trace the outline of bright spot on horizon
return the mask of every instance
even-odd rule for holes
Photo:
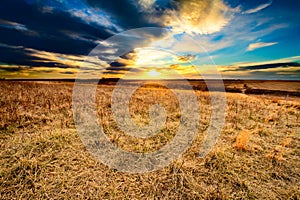
[[[152,77],[156,77],[162,74],[154,69],[153,69],[148,72],[148,76]]]

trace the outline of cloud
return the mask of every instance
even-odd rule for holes
[[[0,7],[0,18],[4,19],[7,21],[14,22],[20,24],[19,26],[38,33],[38,35],[29,35],[24,32],[13,29],[0,29],[0,43],[5,43],[9,45],[22,46],[43,51],[54,52],[65,54],[71,54],[84,55],[89,53],[96,45],[96,41],[105,39],[113,35],[111,32],[115,30],[113,27],[111,29],[105,26],[101,26],[100,24],[92,24],[82,20],[78,20],[78,17],[71,15],[67,9],[63,11],[55,9],[50,13],[44,13],[40,4],[34,4],[30,5],[22,1],[18,1],[18,7],[15,3],[8,0],[2,0],[5,2],[0,2],[5,5]],[[70,34],[79,35],[93,40],[78,40],[78,38],[70,37]],[[1,54],[0,56],[0,62],[1,60]],[[45,1],[40,2],[44,3]]]
[[[67,69],[48,67],[40,67],[22,66],[18,66],[0,65],[0,77],[11,78],[72,78],[76,77],[77,69]]]
[[[21,31],[28,31],[28,30],[26,26],[22,24],[14,22],[1,19],[0,20],[0,26],[7,28],[11,28]]]
[[[195,55],[187,54],[188,55],[178,56],[177,59],[178,61],[183,62],[189,62],[193,61],[196,57]]]
[[[262,4],[255,8],[250,9],[243,12],[243,13],[248,14],[250,14],[258,12],[268,7],[272,4],[272,1],[267,2],[269,3]]]
[[[232,15],[236,10],[232,9],[221,0],[213,0],[215,1],[207,0],[201,0],[203,1],[195,0],[179,0],[176,5],[177,5],[176,9],[167,9],[162,16],[156,19],[158,21],[162,21],[163,26],[171,26],[175,32],[186,32],[192,34],[211,34],[220,31],[224,26],[228,24],[232,17]]]
[[[174,44],[173,43],[172,49],[176,51],[176,52],[189,53],[195,54],[200,53],[211,53],[217,50],[228,47],[232,45],[234,41],[232,40],[230,35],[218,41],[213,41],[213,37],[208,36],[204,35],[199,36],[191,37],[188,35],[183,35],[181,39],[178,41],[173,40]]]
[[[65,69],[70,68],[70,69],[74,68],[77,69],[81,66],[84,66],[85,69],[90,68],[95,69],[99,69],[101,66],[106,67],[105,63],[97,58],[90,58],[88,63],[86,60],[85,62],[86,56],[82,56],[56,53],[27,48],[20,46],[13,46],[0,43],[0,48],[1,54],[0,61],[9,65],[25,66],[38,67],[49,67]]]
[[[146,49],[138,49],[137,52],[137,64],[140,65],[152,66],[153,65],[159,66],[160,61],[165,60],[165,58],[171,58],[176,57],[170,53],[164,50],[157,49],[153,49],[149,48],[150,49],[144,48]]]
[[[156,0],[140,0],[136,1],[138,2],[140,8],[145,12],[153,12],[153,7],[155,3]]]
[[[257,42],[259,43],[253,43],[248,46],[247,51],[252,51],[256,49],[265,47],[272,46],[278,44],[277,42],[267,43],[261,42]]]
[[[219,66],[218,69],[224,78],[248,78],[250,77],[256,79],[287,79],[285,80],[292,79],[299,80],[300,66],[300,56],[293,56],[295,57],[290,57],[274,60],[261,62],[239,63],[229,66]]]
[[[234,69],[224,70],[227,71],[243,71],[256,70],[254,71],[263,70],[267,70],[275,68],[283,68],[296,67],[300,67],[300,63],[295,62],[291,62],[289,63],[276,63],[264,64],[248,66],[239,66]]]
[[[117,21],[119,25],[119,26],[124,27],[127,29],[137,28],[144,27],[155,27],[159,25],[159,23],[157,22],[149,21],[147,17],[144,13],[141,13],[141,10],[137,9],[135,1],[129,0],[111,0],[107,1],[107,0],[103,1],[95,0],[86,0],[90,5],[96,9],[102,10],[110,15],[111,19]],[[147,7],[151,6],[151,1],[142,0],[144,1],[139,1],[139,5],[143,7],[144,9]]]
[[[113,23],[109,16],[99,11],[98,12],[93,9],[89,8],[85,8],[87,9],[72,9],[68,11],[71,15],[81,19],[82,20],[88,24],[106,27],[112,29],[113,29],[112,33],[115,33],[123,31],[123,29],[117,25]]]
[[[109,75],[113,75],[114,77],[117,75],[123,75],[127,72],[131,70],[136,67],[135,64],[135,63],[137,59],[137,55],[135,51],[133,50],[121,56],[119,56],[117,60],[110,63],[108,67],[107,66],[103,73],[104,75],[105,73],[106,77]]]
[[[270,79],[277,79],[290,80],[294,79],[295,80],[299,80],[300,70],[300,66],[292,66],[294,65],[289,66],[285,64],[282,64],[278,63],[278,65],[274,64],[274,67],[270,66],[257,66],[250,69],[250,65],[247,70],[238,67],[233,70],[229,70],[221,71],[223,78],[239,78],[243,79],[245,78],[250,79],[248,78],[255,79],[265,79],[263,80]]]
[[[231,66],[241,66],[239,67],[251,66],[262,65],[278,63],[300,63],[300,56],[294,56],[290,57],[283,58],[272,60],[260,62],[244,62],[236,63],[233,65]]]
[[[38,34],[37,32],[30,30],[23,24],[22,24],[15,22],[5,20],[1,19],[0,20],[0,27],[1,27],[9,29],[15,29],[15,30],[23,32],[28,35],[32,35],[37,36]]]

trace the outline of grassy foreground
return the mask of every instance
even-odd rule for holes
[[[217,144],[207,157],[202,159],[198,157],[210,118],[210,109],[209,92],[196,91],[201,111],[201,116],[198,134],[189,150],[177,160],[167,167],[158,171],[144,174],[134,174],[124,173],[111,169],[97,161],[88,153],[77,134],[74,124],[71,107],[73,85],[69,83],[0,82],[0,199],[103,199],[286,199],[300,199],[300,137],[299,133],[300,121],[300,98],[294,98],[259,96],[250,96],[242,94],[227,94],[227,102],[226,123]],[[148,88],[140,89],[133,95],[130,111],[135,121],[141,124],[147,124],[148,115],[147,110],[149,105],[158,102],[165,106],[168,113],[166,125],[157,136],[147,139],[139,139],[130,137],[124,133],[120,133],[111,115],[110,97],[114,86],[100,86],[97,92],[97,100],[99,120],[110,140],[123,149],[134,152],[147,152],[157,150],[171,140],[178,129],[180,112],[176,99],[172,93],[163,88],[154,89]]]

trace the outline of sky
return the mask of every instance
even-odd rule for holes
[[[217,72],[225,79],[249,79],[300,80],[300,1],[295,0],[193,0],[44,0],[1,0],[0,9],[0,78],[76,78],[79,71],[86,74],[86,78],[97,77],[108,77],[149,79],[198,78],[206,77],[215,79]],[[123,41],[115,41],[121,38]],[[158,27],[152,29],[148,27]]]

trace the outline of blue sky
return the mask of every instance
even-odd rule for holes
[[[300,2],[295,0],[284,1],[280,0],[258,0],[254,1],[230,0],[114,0],[107,1],[97,0],[14,0],[2,0],[0,10],[0,77],[9,78],[75,78],[79,68],[91,71],[104,70],[105,77],[122,77],[127,73],[136,78],[172,78],[177,77],[170,71],[174,70],[188,78],[202,78],[194,68],[200,68],[201,73],[211,74],[211,68],[217,68],[219,73],[225,78],[258,79],[300,79],[300,23]],[[118,52],[118,47],[106,42],[110,37],[132,29],[146,27],[161,27],[170,30],[147,34],[147,38],[135,40],[132,35],[130,41],[131,50],[125,54],[116,58],[113,62],[107,62],[107,58]],[[96,47],[100,54],[86,61],[87,55]]]

